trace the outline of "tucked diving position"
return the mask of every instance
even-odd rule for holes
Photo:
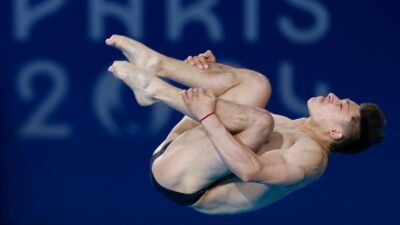
[[[379,143],[383,137],[384,123],[384,115],[376,104],[369,103],[359,104],[349,99],[341,99],[332,93],[327,95],[310,98],[307,103],[309,114],[307,118],[290,119],[284,116],[271,113],[265,109],[271,95],[271,87],[267,76],[251,70],[236,68],[216,63],[213,53],[209,51],[194,57],[189,57],[184,61],[171,58],[161,54],[134,40],[120,35],[114,35],[105,42],[121,50],[128,61],[115,61],[108,70],[131,88],[138,103],[143,106],[148,106],[156,102],[162,102],[183,114],[182,120],[174,126],[166,138],[157,148],[152,156],[150,174],[154,187],[166,196],[177,203],[207,214],[235,214],[256,210],[271,204],[319,179],[327,168],[329,155],[338,152],[353,154],[361,152],[373,145]],[[166,78],[183,84],[192,88],[186,90],[179,89],[159,78]]]

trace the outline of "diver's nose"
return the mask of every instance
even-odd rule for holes
[[[329,93],[328,96],[329,102],[333,102],[339,98],[333,93]]]

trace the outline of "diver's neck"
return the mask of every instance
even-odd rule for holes
[[[301,118],[294,120],[293,121],[293,128],[300,131],[304,133],[312,139],[321,146],[321,148],[327,153],[331,152],[329,147],[331,144],[329,140],[323,132],[312,119],[311,117],[306,117],[308,118]]]

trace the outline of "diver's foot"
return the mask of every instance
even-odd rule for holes
[[[153,74],[158,74],[163,71],[161,71],[161,66],[164,56],[161,54],[149,48],[143,44],[137,41],[122,35],[113,35],[105,41],[107,45],[115,47],[121,50],[126,57],[128,58],[129,62],[137,66],[142,69],[146,69]]]
[[[151,97],[157,87],[155,86],[158,85],[154,81],[154,75],[134,65],[133,65],[126,61],[115,61],[109,68],[108,70],[113,73],[116,77],[120,79],[131,88],[137,101],[139,105],[144,106],[148,106],[153,104],[158,101]]]

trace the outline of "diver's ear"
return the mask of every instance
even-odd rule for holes
[[[343,137],[343,132],[340,130],[334,129],[329,132],[331,138],[332,138],[336,141],[338,141],[342,139]]]

